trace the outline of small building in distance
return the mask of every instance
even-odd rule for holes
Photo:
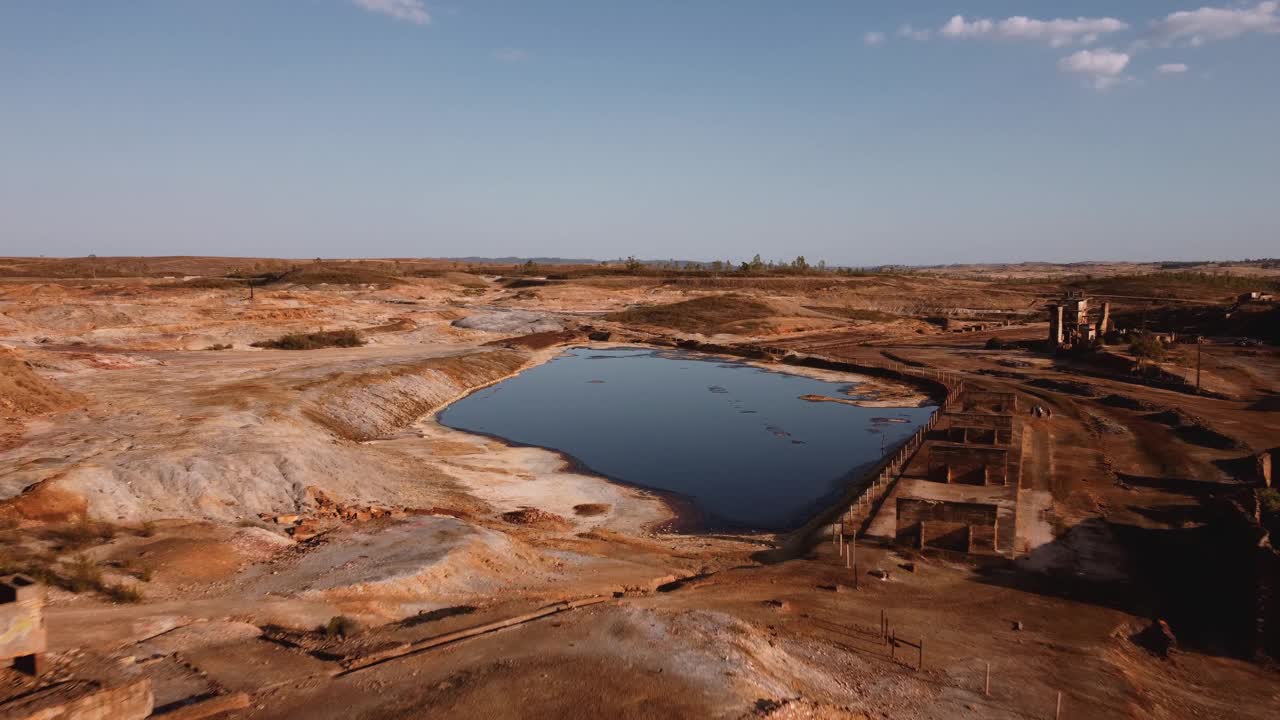
[[[1090,299],[1078,293],[1074,293],[1058,301],[1049,305],[1049,340],[1052,347],[1058,351],[1091,344],[1111,331],[1110,304],[1105,302],[1101,304],[1101,309],[1096,318],[1092,316],[1090,308]]]
[[[1240,304],[1252,302],[1275,302],[1275,294],[1260,291],[1251,291],[1240,295],[1237,300]]]

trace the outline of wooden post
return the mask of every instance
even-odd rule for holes
[[[1055,720],[1061,720],[1062,702],[1062,695],[1061,691],[1057,691],[1057,698],[1055,714]]]
[[[891,651],[891,660],[896,660],[896,639],[892,631],[890,631],[889,640]]]
[[[990,697],[990,690],[991,668],[990,662],[986,662],[986,667],[984,687],[984,697]]]
[[[856,555],[856,531],[851,540],[849,555],[851,559],[853,579],[853,586],[855,590],[859,588],[859,576],[858,565]]]
[[[918,650],[918,654],[917,671],[922,670],[923,664],[924,645],[925,641],[922,635],[919,643]]]

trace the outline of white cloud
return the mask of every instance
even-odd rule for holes
[[[427,25],[431,19],[422,0],[351,0],[355,5],[371,12],[384,14],[397,19],[420,25]]]
[[[1167,63],[1158,66],[1157,71],[1161,74],[1180,74],[1188,72],[1189,68],[1188,65],[1181,63]]]
[[[1210,41],[1231,39],[1250,33],[1280,34],[1280,2],[1270,0],[1251,7],[1222,8],[1216,7],[1202,7],[1196,10],[1174,12],[1162,20],[1153,22],[1153,31],[1158,43],[1165,45],[1184,42],[1192,46],[1198,46]]]
[[[903,24],[897,31],[898,37],[919,41],[928,40],[932,34],[929,29],[918,29],[909,24]]]
[[[994,23],[990,20],[984,19],[967,22],[962,15],[955,15],[939,31],[940,35],[956,38],[976,37],[990,34],[994,29]]]
[[[1113,86],[1124,80],[1123,73],[1130,61],[1130,55],[1108,49],[1086,50],[1079,51],[1061,59],[1058,64],[1059,69],[1064,72],[1087,76],[1095,89],[1104,90]]]
[[[882,45],[886,42],[887,38],[886,34],[882,32],[874,31],[872,32],[867,32],[863,38],[864,44],[870,47],[874,47]]]
[[[1042,20],[1020,16],[1011,17],[1003,20],[979,19],[968,21],[961,15],[955,15],[938,31],[941,35],[953,38],[968,38],[991,37],[1002,39],[1043,41],[1054,47],[1061,47],[1074,44],[1092,44],[1105,34],[1118,32],[1128,29],[1129,24],[1111,17],[1093,18],[1079,17],[1074,19],[1066,18]]]
[[[523,62],[529,59],[529,55],[527,51],[517,48],[506,48],[494,51],[493,58],[501,62],[512,63],[518,63]]]

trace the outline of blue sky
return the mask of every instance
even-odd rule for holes
[[[1037,260],[1237,258],[1280,255],[1280,3],[1112,2],[769,0],[119,0],[5,0],[0,3],[0,255],[210,254],[302,257],[518,255],[722,259],[795,257],[853,265]]]

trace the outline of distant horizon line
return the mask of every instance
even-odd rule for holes
[[[507,264],[533,262],[537,264],[560,265],[594,265],[625,262],[628,258],[573,258],[554,256],[391,256],[303,257],[201,254],[149,255],[91,255],[0,255],[0,260],[141,260],[217,258],[224,260],[241,260],[295,262],[417,262],[436,261],[466,263]],[[1101,265],[1173,265],[1190,266],[1223,264],[1238,265],[1257,263],[1280,262],[1278,257],[1251,258],[1118,260],[1092,259],[1065,261],[1037,260],[1003,261],[978,261],[923,264],[913,263],[881,263],[867,264],[825,263],[827,269],[862,269],[905,268],[928,269],[989,266],[1012,267],[1040,265],[1062,267]],[[674,264],[678,266],[724,264],[726,260],[702,260],[663,258],[636,258],[637,262],[646,265]],[[762,258],[763,262],[786,266],[795,259],[767,259]],[[747,261],[730,259],[726,262],[734,268]],[[808,264],[812,267],[825,260],[819,258]]]

